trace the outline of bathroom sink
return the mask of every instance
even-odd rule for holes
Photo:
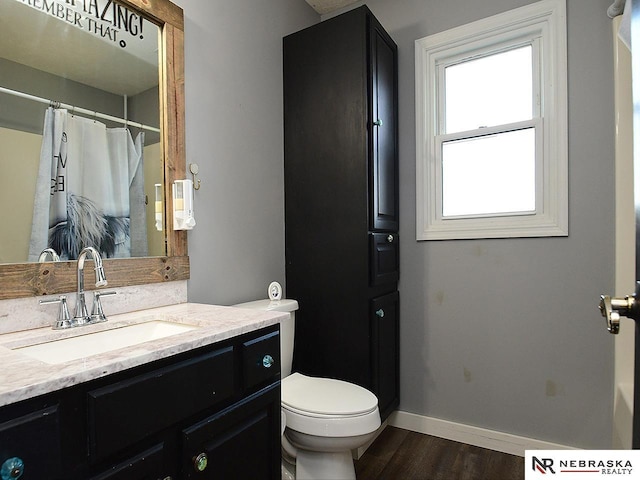
[[[14,351],[24,354],[33,358],[49,364],[57,364],[88,357],[162,338],[192,330],[199,327],[166,321],[155,320],[106,330],[23,347],[15,348]]]

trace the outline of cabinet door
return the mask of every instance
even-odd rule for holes
[[[370,185],[372,189],[371,202],[371,230],[398,231],[398,173],[397,150],[397,118],[396,53],[396,47],[381,30],[374,26],[372,36],[372,120],[372,163]]]
[[[372,286],[377,286],[397,282],[399,278],[399,241],[398,234],[394,233],[370,233],[370,281]]]
[[[383,421],[397,406],[399,402],[399,292],[395,292],[373,299],[371,303],[372,345],[372,379],[373,391],[378,397],[380,415]]]
[[[35,480],[56,478],[61,468],[61,445],[58,406],[55,405],[8,421],[0,424],[0,465],[12,458],[19,458],[24,466],[24,473],[21,478],[25,480]]]
[[[183,479],[254,479],[275,480],[280,478],[280,381],[221,412],[206,419],[183,431],[184,456],[183,463]]]

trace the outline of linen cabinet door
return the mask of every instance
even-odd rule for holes
[[[373,286],[385,285],[399,281],[399,241],[398,234],[393,233],[369,233],[370,243],[370,284]]]
[[[374,25],[372,33],[371,47],[372,75],[372,106],[371,115],[372,139],[370,183],[371,191],[371,230],[398,231],[398,172],[397,149],[397,87],[396,46],[380,27]]]
[[[373,391],[378,398],[379,409],[382,421],[398,406],[399,400],[399,294],[397,291],[390,294],[375,298],[371,302],[372,349],[372,381]]]

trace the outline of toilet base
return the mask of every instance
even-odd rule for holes
[[[295,471],[295,463],[292,463],[286,459],[283,451],[283,455],[281,463],[281,480],[296,480]]]
[[[296,461],[296,480],[354,480],[356,479],[354,466],[351,451],[341,452],[313,452],[299,449]]]

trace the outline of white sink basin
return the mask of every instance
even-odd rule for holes
[[[196,329],[196,326],[158,320],[106,330],[24,347],[14,348],[15,351],[49,364],[58,364],[91,356],[127,347]]]

